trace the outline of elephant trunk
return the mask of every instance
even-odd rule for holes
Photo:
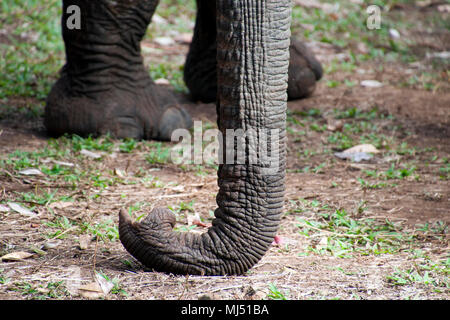
[[[149,268],[159,271],[183,274],[219,275],[242,274],[259,261],[269,248],[277,231],[283,207],[285,168],[285,138],[287,73],[289,60],[290,0],[247,0],[243,1],[217,0],[218,76],[218,118],[219,128],[223,136],[223,161],[218,170],[219,188],[215,218],[207,232],[199,234],[172,232],[176,217],[167,209],[156,208],[140,223],[133,222],[125,210],[121,210],[119,218],[119,230],[121,243],[132,255]],[[236,132],[244,133],[240,137]],[[244,154],[243,159],[238,156]]]

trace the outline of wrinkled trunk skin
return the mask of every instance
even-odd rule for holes
[[[219,192],[217,196],[218,207],[211,227],[203,235],[172,232],[176,217],[167,209],[155,209],[140,223],[133,222],[125,210],[120,210],[119,221],[120,239],[125,248],[144,265],[157,271],[181,274],[220,275],[242,274],[258,262],[267,251],[273,240],[278,227],[283,207],[285,168],[285,132],[287,89],[287,75],[289,59],[290,13],[290,0],[249,0],[245,1],[217,0],[218,74],[218,124],[226,142],[226,129],[239,129],[259,131],[276,130],[279,134],[279,149],[269,148],[272,159],[277,158],[278,167],[269,173],[265,170],[268,165],[263,161],[241,164],[221,164],[218,171]],[[223,145],[222,153],[226,152],[227,148],[237,148],[231,145]],[[256,146],[248,144],[247,151]]]
[[[192,100],[206,103],[215,102],[217,95],[217,83],[216,60],[217,51],[216,40],[216,5],[215,1],[207,0],[196,0],[197,8],[197,14],[193,37],[186,60],[184,71],[184,80],[190,92]],[[307,97],[312,94],[316,86],[316,82],[321,79],[323,71],[320,63],[304,43],[292,37],[289,49],[290,55],[288,86],[288,100],[300,99]]]
[[[175,100],[167,90],[154,84],[143,64],[140,48],[140,44],[157,6],[159,0],[63,0],[62,32],[66,51],[66,63],[61,72],[60,77],[53,87],[47,99],[44,123],[49,134],[57,136],[66,133],[74,133],[83,136],[109,134],[118,138],[170,140],[172,131],[178,128],[189,128],[191,124],[190,116],[178,106]],[[67,28],[68,17],[67,9],[73,5],[79,6],[81,15],[81,28]]]

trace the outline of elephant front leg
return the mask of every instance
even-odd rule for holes
[[[140,43],[158,3],[158,0],[63,0],[62,32],[66,50],[66,63],[61,72],[60,77],[53,87],[48,97],[45,112],[45,125],[51,135],[60,135],[66,133],[73,133],[81,135],[97,135],[109,133],[116,138],[125,138],[169,140],[174,129],[191,127],[191,120],[188,114],[176,104],[175,100],[168,91],[155,85],[144,67],[140,49]],[[79,17],[73,16],[78,13]]]

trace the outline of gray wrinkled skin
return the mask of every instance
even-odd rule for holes
[[[211,228],[202,235],[172,232],[176,217],[167,209],[155,209],[140,223],[133,222],[125,210],[121,211],[119,217],[119,230],[121,242],[130,253],[146,266],[157,271],[182,274],[217,275],[242,274],[258,262],[269,248],[277,231],[283,207],[286,151],[285,146],[286,135],[285,131],[290,32],[290,0],[247,1],[217,0],[217,72],[218,86],[217,107],[219,128],[226,139],[226,129],[253,129],[255,133],[260,129],[279,129],[279,148],[273,151],[279,159],[278,170],[270,174],[264,173],[264,163],[228,164],[220,165],[218,172],[219,191],[216,200],[218,205]],[[223,151],[237,146],[225,145]]]
[[[66,51],[66,63],[62,69],[58,80],[52,88],[47,99],[44,123],[49,134],[57,136],[67,133],[74,133],[82,136],[108,134],[118,138],[170,140],[171,134],[176,128],[189,128],[193,125],[189,114],[178,105],[168,90],[154,84],[143,64],[140,48],[140,43],[150,22],[158,2],[154,0],[63,0],[62,32]],[[67,9],[72,5],[79,6],[81,15],[81,29],[70,29],[65,26],[68,18]]]
[[[196,0],[197,6],[197,15],[193,38],[190,46],[185,65],[184,72],[184,79],[187,86],[194,101],[211,102],[215,102],[217,97],[217,77],[216,58],[217,54],[216,9],[216,1],[212,0]],[[291,43],[289,48],[290,56],[288,86],[288,100],[300,99],[310,96],[315,88],[317,81],[321,79],[322,75],[322,66],[305,44],[295,38],[291,38]]]

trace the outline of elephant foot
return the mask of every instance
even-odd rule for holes
[[[288,72],[288,100],[292,100],[304,98],[312,94],[318,81],[322,78],[323,72],[321,64],[315,57],[313,53],[309,50],[305,44],[298,40],[291,38],[290,51],[290,62]]]
[[[185,110],[178,106],[168,90],[152,83],[144,88],[126,88],[113,88],[97,93],[78,95],[71,86],[67,76],[62,76],[53,87],[47,99],[44,123],[49,134],[53,136],[58,136],[65,133],[76,134],[81,136],[110,134],[112,137],[119,138],[150,139],[156,140],[169,141],[174,130],[180,128],[189,128],[193,125],[189,115]]]
[[[72,18],[69,13],[73,1],[63,0],[62,34],[66,50],[66,63],[62,70],[60,78],[53,87],[48,97],[45,112],[45,125],[50,135],[60,135],[66,133],[72,133],[84,136],[89,135],[99,135],[108,133],[117,138],[170,140],[172,132],[178,128],[189,128],[192,122],[189,114],[177,105],[174,98],[167,89],[155,85],[144,66],[140,48],[140,43],[157,5],[158,0],[120,1],[98,0],[79,0],[76,5],[80,7],[80,28],[69,28],[68,23]]]

